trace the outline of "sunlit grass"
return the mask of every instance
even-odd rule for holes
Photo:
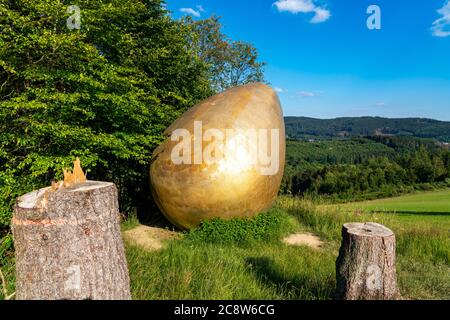
[[[308,247],[290,247],[281,243],[280,236],[245,244],[234,242],[226,244],[208,243],[200,240],[194,241],[185,239],[173,242],[163,251],[150,253],[135,247],[127,246],[127,252],[132,280],[133,297],[137,299],[332,299],[335,285],[335,262],[340,244],[342,223],[358,221],[374,221],[385,225],[396,232],[397,242],[397,264],[398,280],[403,299],[450,299],[450,267],[449,260],[450,246],[448,232],[444,225],[438,226],[428,223],[425,217],[416,217],[422,222],[414,225],[405,225],[402,217],[392,214],[369,213],[352,210],[345,206],[323,207],[311,201],[287,197],[279,197],[275,210],[284,219],[290,219],[291,231],[294,223],[294,230],[313,232],[327,241],[325,247],[317,251]]]
[[[395,231],[397,242],[397,268],[399,285],[403,299],[450,299],[450,256],[449,217],[444,214],[436,224],[436,215],[417,214],[373,213],[344,204],[331,206],[303,199],[283,196],[279,198],[274,208],[266,215],[253,220],[219,221],[210,222],[190,233],[184,233],[179,240],[171,240],[163,250],[150,252],[126,242],[126,253],[130,272],[132,295],[134,299],[332,299],[335,287],[335,263],[340,245],[342,225],[347,222],[379,222]],[[281,240],[285,235],[294,232],[311,232],[321,237],[325,242],[324,247],[318,250],[304,246],[294,247],[283,244]],[[2,260],[3,268],[7,273],[8,291],[14,290],[14,266],[12,256]],[[140,225],[134,216],[121,224],[123,232]],[[428,192],[424,197],[429,198]]]

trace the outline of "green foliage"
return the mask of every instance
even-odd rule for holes
[[[4,277],[5,283],[0,279],[0,300],[5,299],[4,293],[6,292],[6,296],[10,296],[14,292],[15,288],[15,276],[14,271],[15,265],[14,255],[12,250],[13,248],[13,241],[12,237],[10,233],[8,234],[0,239],[0,271]]]
[[[197,37],[193,39],[193,46],[198,48],[199,58],[209,66],[209,70],[210,76],[214,90],[218,92],[225,90],[231,87],[245,84],[253,82],[265,82],[264,77],[263,70],[265,63],[258,61],[258,53],[256,49],[252,44],[241,41],[233,41],[221,32],[222,26],[218,17],[213,16],[207,19],[193,22],[189,17],[185,19],[193,29]]]
[[[122,221],[121,226],[121,231],[125,231],[130,230],[140,225],[139,220],[136,214],[130,214]]]
[[[221,78],[222,84],[233,85],[262,80],[262,63],[257,62],[257,51],[252,45],[230,40],[221,33],[218,18],[196,22],[172,19],[164,7],[163,0],[116,0],[96,1],[80,0],[76,4],[81,10],[81,28],[70,30],[66,23],[73,13],[66,12],[72,2],[64,0],[49,1],[45,0],[0,0],[0,231],[9,225],[13,203],[18,196],[37,188],[51,184],[51,180],[61,179],[63,168],[69,167],[76,156],[80,157],[89,179],[112,181],[118,186],[121,212],[138,212],[140,216],[148,210],[151,201],[148,180],[148,169],[153,149],[165,138],[163,131],[190,106],[214,93]],[[203,26],[212,26],[216,32],[209,37]]]
[[[10,233],[0,239],[0,260],[1,258],[1,257],[5,257],[13,248],[13,239],[11,234]]]
[[[351,138],[353,139],[331,140],[314,140],[308,141],[288,140],[286,144],[287,151],[286,160],[290,167],[299,168],[312,167],[318,164],[327,165],[334,164],[349,163],[356,164],[365,162],[371,158],[378,157],[394,157],[396,153],[394,149],[382,143],[373,141],[366,138]]]
[[[119,189],[121,211],[128,212],[149,202],[148,169],[152,151],[163,139],[163,130],[188,107],[211,94],[207,66],[199,59],[187,40],[192,28],[182,23],[172,20],[161,6],[161,0],[144,1],[140,0],[77,1],[77,5],[81,8],[81,30],[69,30],[66,25],[68,1],[22,0],[9,1],[1,0],[0,5],[0,128],[0,228],[8,226],[11,215],[11,208],[16,197],[24,193],[49,184],[52,180],[61,178],[63,168],[71,166],[74,157],[79,156],[88,173],[88,178],[115,182]]]
[[[231,244],[246,244],[258,241],[266,241],[278,239],[284,234],[288,232],[292,229],[292,225],[289,220],[287,215],[282,211],[276,209],[272,209],[266,213],[262,213],[253,218],[235,218],[228,220],[218,219],[218,218],[202,222],[200,226],[187,234],[186,238],[191,241],[202,243]]]
[[[287,141],[287,164],[283,180],[281,191],[288,194],[326,197],[335,200],[350,200],[373,199],[383,197],[388,197],[415,190],[429,190],[446,187],[448,178],[450,178],[449,151],[435,141],[408,137],[369,137],[363,138],[317,141]]]

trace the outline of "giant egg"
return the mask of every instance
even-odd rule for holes
[[[150,178],[152,194],[159,208],[169,221],[181,229],[193,229],[204,220],[216,217],[226,219],[237,217],[251,217],[270,208],[277,196],[284,170],[285,156],[285,133],[283,115],[278,97],[274,90],[260,82],[236,87],[202,101],[188,110],[165,131],[167,138],[153,153],[150,169]]]

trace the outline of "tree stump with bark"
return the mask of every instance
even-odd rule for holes
[[[117,191],[116,186],[112,183],[92,181],[86,181],[57,189],[50,187],[31,192],[19,198],[15,207],[12,225],[16,254],[16,299],[111,299],[118,300],[131,298],[128,270],[120,230]]]
[[[342,231],[342,242],[338,258],[336,262],[336,278],[337,282],[336,295],[336,299],[353,300],[390,300],[399,298],[399,293],[397,285],[396,269],[395,265],[396,255],[396,250],[395,235],[391,230],[380,224],[370,222],[368,223],[350,223],[344,224]]]

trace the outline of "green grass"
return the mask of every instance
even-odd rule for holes
[[[366,213],[370,212],[380,213],[380,216],[384,215],[395,215],[395,219],[400,221],[409,227],[420,224],[424,227],[429,226],[438,226],[442,228],[450,229],[450,189],[434,191],[410,194],[403,196],[377,200],[351,203],[343,205],[330,205],[324,206],[321,208],[333,208],[340,207],[350,211],[362,211]]]
[[[316,253],[307,248],[290,248],[281,244],[275,245],[256,245],[249,247],[202,244],[189,245],[181,241],[170,245],[162,252],[144,252],[137,247],[127,246],[127,254],[130,271],[132,287],[132,294],[134,299],[327,299],[331,297],[334,287],[334,273],[333,266],[334,256],[328,252]]]
[[[185,234],[182,240],[171,242],[165,250],[158,252],[146,252],[135,246],[127,244],[127,256],[130,270],[133,298],[138,299],[328,299],[332,297],[334,286],[333,254],[327,251],[318,252],[306,247],[289,247],[281,243],[280,238],[287,234],[300,229],[300,225],[296,219],[280,208],[274,208],[267,213],[258,215],[255,219],[234,219],[226,221],[216,219],[202,224],[198,229]]]
[[[361,208],[369,211],[388,212],[394,212],[409,213],[413,214],[417,213],[421,213],[425,214],[430,213],[435,213],[445,215],[445,214],[450,215],[450,189],[445,190],[417,193],[391,198],[369,201],[353,203],[348,206],[355,208]]]
[[[320,205],[311,201],[287,197],[280,197],[275,207],[267,214],[261,214],[255,219],[236,219],[229,221],[215,220],[207,222],[192,232],[184,233],[180,240],[171,240],[162,251],[149,252],[129,243],[125,244],[130,274],[133,299],[332,299],[335,286],[335,264],[341,239],[342,223],[360,221],[374,221],[385,225],[395,231],[397,242],[397,265],[398,281],[403,299],[450,299],[450,257],[449,216],[445,212],[447,191],[431,193],[425,193],[367,203],[367,210],[359,210],[361,204]],[[315,250],[305,246],[297,247],[287,246],[280,241],[283,235],[298,231],[308,231],[319,235],[326,243],[322,249]],[[403,210],[418,201],[422,212],[445,210],[439,215],[422,213],[400,214],[391,212]],[[13,261],[11,256],[2,262],[7,271],[8,291],[14,290]],[[124,231],[139,225],[139,221],[134,217],[121,224]],[[389,211],[379,212],[379,203],[389,204]]]
[[[287,197],[280,197],[275,209],[270,213],[285,221],[279,225],[274,224],[267,231],[272,235],[261,240],[258,234],[250,241],[237,241],[236,236],[242,226],[235,221],[228,222],[218,221],[192,232],[181,240],[172,242],[167,248],[159,252],[146,252],[134,246],[127,245],[127,255],[131,274],[133,298],[138,299],[332,299],[335,286],[335,263],[341,238],[341,228],[343,223],[353,221],[373,221],[382,223],[395,231],[397,239],[397,264],[398,280],[403,299],[450,299],[450,245],[446,224],[449,218],[445,217],[445,224],[430,223],[425,219],[432,217],[427,215],[413,215],[420,223],[405,225],[403,216],[391,214],[363,212],[348,209],[348,205],[338,206],[318,206],[313,202]],[[293,231],[309,231],[319,235],[328,242],[322,250],[316,250],[306,247],[289,247],[280,242],[282,235]],[[274,232],[271,228],[280,226],[280,232]],[[251,229],[254,222],[246,226]],[[251,230],[249,234],[255,234],[255,230]],[[430,197],[428,193],[420,196]]]

